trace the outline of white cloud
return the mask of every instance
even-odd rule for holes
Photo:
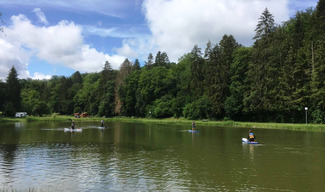
[[[103,28],[87,25],[88,26],[83,26],[83,32],[87,34],[93,35],[97,35],[102,37],[106,37],[110,36],[112,37],[116,36],[116,34],[112,33],[118,29],[116,28],[112,28],[106,29],[108,28]]]
[[[40,22],[46,25],[48,25],[48,22],[45,15],[41,10],[40,8],[34,8],[33,12],[35,12],[38,17]]]
[[[52,76],[50,75],[45,75],[41,73],[37,72],[35,72],[32,78],[33,79],[41,80],[46,79],[51,79]]]
[[[84,45],[81,47],[81,51],[79,57],[78,56],[79,61],[72,63],[74,64],[70,67],[72,68],[83,72],[91,72],[100,71],[103,69],[105,61],[109,61],[113,69],[118,69],[120,65],[121,65],[125,58],[125,57],[117,55],[110,56],[101,52],[98,52],[96,49],[92,48],[91,49],[88,45]]]
[[[149,53],[155,54],[159,50],[155,44],[155,42],[151,35],[141,35],[139,34],[133,38],[131,38],[123,39],[122,43],[122,47],[118,48],[114,48],[118,55],[122,55],[126,57],[131,60],[136,58],[141,60],[146,61],[148,57]]]
[[[153,41],[159,50],[166,51],[171,61],[175,61],[184,54],[190,52],[195,44],[204,49],[209,39],[214,43],[219,43],[223,35],[233,35],[238,42],[246,46],[251,46],[252,40],[258,19],[267,6],[275,18],[275,22],[279,23],[289,19],[289,12],[287,6],[289,0],[199,0],[145,0],[143,4],[144,12],[147,22],[153,36]]]
[[[6,33],[0,33],[0,79],[6,78],[11,67],[15,66],[20,78],[35,77],[44,75],[36,74],[30,75],[28,71],[28,64],[31,57],[36,57],[41,60],[56,65],[60,65],[84,72],[93,72],[102,70],[105,60],[109,61],[114,69],[118,69],[127,56],[132,59],[136,57],[142,60],[146,60],[150,51],[154,56],[159,50],[167,53],[171,61],[176,61],[184,54],[190,52],[195,44],[204,49],[208,40],[218,44],[224,34],[233,35],[238,42],[246,46],[252,45],[254,33],[259,18],[266,7],[274,15],[276,23],[288,20],[294,9],[304,10],[304,8],[316,5],[317,0],[306,1],[302,0],[144,0],[142,6],[148,27],[151,32],[150,36],[144,25],[130,26],[136,18],[117,26],[109,28],[102,27],[104,21],[93,21],[97,26],[84,25],[82,26],[70,21],[62,21],[55,25],[49,25],[45,15],[41,9],[49,8],[62,9],[74,12],[100,13],[121,18],[128,16],[133,16],[143,0],[108,1],[96,0],[97,4],[86,0],[79,1],[75,0],[69,1],[62,0],[54,1],[19,1],[5,0],[0,2],[0,5],[18,5],[32,7],[40,7],[33,10],[38,17],[39,21],[46,25],[41,27],[33,24],[24,14],[11,17],[12,24],[4,27]],[[103,38],[110,37],[123,39],[121,47],[115,49],[118,55],[110,55],[98,51],[84,42],[84,36],[95,35]]]
[[[107,54],[98,51],[83,42],[82,29],[81,27],[73,22],[65,21],[61,21],[56,25],[44,27],[40,27],[33,25],[27,17],[23,15],[16,16],[12,16],[12,26],[5,27],[6,35],[0,36],[0,64],[1,71],[0,74],[0,78],[4,79],[11,67],[14,65],[20,75],[21,74],[20,78],[30,77],[27,69],[29,60],[31,56],[36,56],[40,59],[52,64],[57,64],[83,72],[97,72],[102,70],[105,62],[107,60],[112,64],[112,68],[118,69],[125,57],[115,55],[111,56]]]
[[[99,27],[90,25],[83,25],[82,28],[83,34],[88,35],[94,35],[102,37],[109,37],[125,39],[130,38],[138,38],[138,37],[143,35],[143,33],[137,31],[143,30],[142,29],[142,27],[131,27],[127,26],[127,27],[121,25],[120,27],[116,27],[108,28]],[[99,26],[103,25],[101,23],[97,23],[98,26]]]
[[[19,79],[20,78],[26,78],[30,77],[27,68],[30,55],[30,53],[26,50],[25,50],[17,44],[8,42],[3,39],[0,38],[0,79],[6,79],[9,73],[10,69],[14,66],[17,71]],[[4,35],[2,33],[0,37]]]
[[[116,49],[117,53],[120,55],[125,55],[125,56],[130,58],[134,58],[138,57],[138,55],[131,47],[131,46],[135,46],[136,42],[135,40],[131,39],[127,39],[123,40],[122,44],[123,44],[121,48]]]

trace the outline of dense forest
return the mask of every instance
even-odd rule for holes
[[[325,0],[320,0],[316,8],[298,12],[290,20],[279,25],[274,23],[274,16],[265,8],[257,22],[254,39],[254,44],[250,47],[241,46],[232,35],[224,35],[219,44],[208,41],[204,50],[195,45],[190,53],[186,53],[175,63],[171,63],[166,52],[158,52],[155,57],[150,53],[146,62],[141,66],[138,60],[132,62],[127,59],[123,62],[118,70],[113,70],[107,60],[101,72],[81,74],[77,71],[69,77],[55,76],[48,80],[17,79],[17,72],[14,67],[9,72],[5,82],[0,82],[0,110],[10,117],[17,111],[25,111],[29,114],[40,115],[55,113],[71,115],[76,112],[87,112],[94,116],[127,116],[164,118],[169,117],[182,117],[190,119],[209,119],[218,120],[292,122],[296,123],[305,121],[305,107],[308,107],[308,118],[315,123],[325,123]]]

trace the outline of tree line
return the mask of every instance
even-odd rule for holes
[[[250,47],[241,46],[232,35],[224,35],[221,41],[215,44],[209,41],[204,50],[195,45],[191,52],[184,54],[176,63],[170,62],[166,52],[158,52],[154,58],[150,52],[148,59],[142,67],[137,59],[133,63],[126,58],[118,70],[113,70],[107,60],[101,72],[97,73],[86,73],[82,74],[77,71],[69,77],[59,76],[54,76],[49,80],[17,79],[17,72],[13,66],[5,82],[0,82],[0,108],[6,114],[11,115],[17,110],[29,112],[29,114],[40,115],[52,113],[71,114],[78,112],[87,112],[95,116],[128,116],[165,118],[170,117],[194,119],[233,120],[242,121],[305,122],[305,107],[308,107],[308,118],[315,123],[325,123],[325,0],[320,0],[315,9],[311,8],[304,11],[297,12],[295,16],[280,25],[274,23],[274,18],[267,8],[262,12],[255,29],[254,44]]]

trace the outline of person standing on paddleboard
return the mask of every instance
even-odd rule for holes
[[[192,131],[195,131],[195,121],[193,121],[192,124]]]
[[[71,126],[71,130],[72,128],[74,131],[75,127],[75,123],[73,119]]]
[[[101,120],[101,126],[99,127],[104,127],[104,120]]]
[[[253,134],[252,130],[249,130],[249,134],[247,139],[251,142],[254,142],[256,138],[257,137]]]

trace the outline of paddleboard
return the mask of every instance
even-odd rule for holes
[[[105,127],[97,127],[100,129],[105,129]]]
[[[188,130],[188,132],[196,133],[200,132],[197,130]]]
[[[246,138],[242,138],[242,142],[244,143],[253,144],[257,144],[259,143],[255,141],[253,142],[250,141]]]
[[[71,128],[64,128],[65,133],[66,132],[70,131],[71,132],[82,132],[82,129],[78,128],[73,129]]]

